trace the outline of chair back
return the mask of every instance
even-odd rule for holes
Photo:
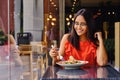
[[[30,43],[32,40],[32,34],[29,32],[26,32],[22,33],[17,33],[17,41],[18,45],[21,44],[30,44]]]

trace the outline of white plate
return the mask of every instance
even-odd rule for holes
[[[57,64],[65,68],[65,69],[79,69],[80,68],[80,66],[82,66],[88,63],[88,61],[81,61],[81,60],[78,60],[79,61],[79,63],[75,63],[75,64],[65,64],[64,62],[66,62],[66,61],[61,61],[55,64]],[[64,63],[64,64],[63,63]]]

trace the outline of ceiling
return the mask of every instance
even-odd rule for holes
[[[98,7],[102,7],[106,8],[108,6],[109,8],[109,5],[111,9],[111,6],[114,7],[112,6],[117,7],[119,6],[120,8],[120,0],[65,0],[65,9],[66,13],[75,12],[81,8],[82,7],[89,7],[87,8],[93,7],[91,8],[95,7],[94,8]],[[75,6],[73,6],[73,4],[75,1]],[[72,12],[72,8],[74,8],[73,10]]]
[[[76,2],[80,1],[80,4],[78,4],[84,7],[95,7],[100,5],[101,4],[105,5],[106,4],[110,4],[114,6],[119,6],[120,4],[120,0],[77,0],[76,1]],[[65,0],[65,3],[66,7],[72,7],[73,1],[75,1],[75,0]]]

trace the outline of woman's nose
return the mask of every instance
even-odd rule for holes
[[[80,25],[77,26],[79,30],[80,29],[83,27]]]

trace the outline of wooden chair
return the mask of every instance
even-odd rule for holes
[[[32,45],[32,49],[33,55],[36,55],[37,57],[37,61],[36,59],[37,65],[36,64],[37,69],[40,69],[40,72],[43,73],[45,72],[43,71],[47,68],[45,67],[48,67],[48,63],[47,52],[46,53],[47,49],[46,46],[42,44],[44,43],[40,41],[41,42],[31,42],[30,44]]]
[[[28,76],[29,74],[31,78],[31,80],[33,80],[33,66],[32,62],[33,62],[32,50],[32,46],[27,44],[20,44],[18,48],[20,50],[20,54],[21,56],[28,55],[30,57],[29,60],[30,62],[29,63],[30,69],[29,67],[30,72],[30,74],[29,73],[29,72],[27,73],[27,72],[22,75],[27,75],[28,74]],[[24,61],[23,60],[23,62],[24,62]]]

